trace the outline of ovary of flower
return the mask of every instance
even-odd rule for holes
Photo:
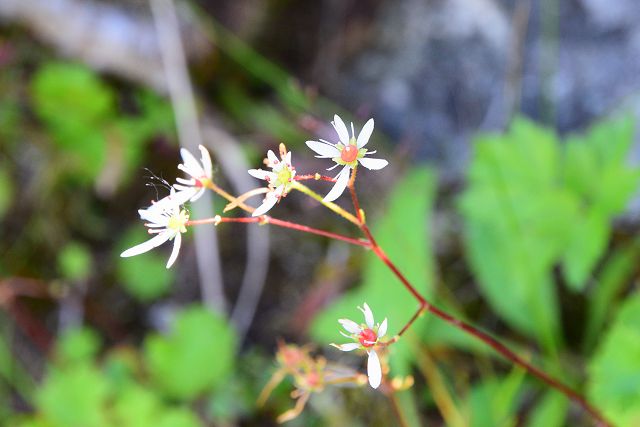
[[[194,201],[198,200],[206,190],[207,185],[212,179],[212,161],[209,153],[204,146],[199,145],[199,149],[201,153],[201,158],[200,163],[186,148],[181,148],[180,152],[183,162],[177,167],[191,177],[189,178],[176,178],[178,183],[173,186],[178,192],[189,195],[186,200]]]
[[[253,212],[252,216],[259,216],[264,214],[270,210],[281,198],[286,196],[290,190],[296,173],[295,169],[291,163],[291,152],[287,152],[282,144],[280,148],[281,159],[278,159],[272,150],[267,152],[266,166],[272,169],[272,171],[268,171],[261,169],[252,169],[247,172],[254,177],[267,181],[270,190],[266,195],[261,205]]]
[[[367,371],[370,385],[375,389],[380,385],[382,377],[382,372],[379,358],[375,348],[387,331],[387,319],[385,318],[381,324],[375,324],[373,314],[368,305],[364,303],[362,308],[358,307],[363,313],[365,320],[365,324],[360,324],[348,319],[339,319],[339,322],[348,333],[341,332],[342,335],[353,340],[353,342],[342,344],[331,344],[335,347],[346,352],[358,349],[362,349],[366,351],[368,355]]]
[[[186,224],[189,220],[189,216],[187,211],[181,208],[180,204],[175,202],[175,192],[170,193],[172,194],[157,202],[147,209],[142,209],[138,211],[141,218],[146,221],[145,226],[148,227],[148,232],[156,235],[149,240],[133,247],[121,253],[121,257],[129,257],[141,254],[159,246],[169,240],[174,240],[172,251],[165,268],[170,268],[177,258],[181,244],[181,234],[186,232]]]
[[[372,170],[378,170],[383,168],[389,163],[385,160],[365,157],[377,151],[369,151],[363,147],[367,144],[374,129],[374,119],[369,119],[365,124],[356,138],[353,123],[351,123],[351,138],[346,126],[341,118],[335,114],[332,124],[338,135],[339,141],[335,144],[322,139],[318,141],[306,141],[306,145],[318,154],[316,157],[321,158],[331,158],[336,164],[327,170],[340,166],[344,166],[336,177],[336,183],[329,193],[323,199],[329,202],[338,198],[344,191],[350,179],[351,171],[356,168],[359,163],[366,168]]]

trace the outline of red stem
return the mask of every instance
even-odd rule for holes
[[[238,218],[224,217],[217,217],[199,220],[191,220],[186,223],[186,226],[208,224],[217,224],[221,222],[252,223],[270,224],[282,227],[318,235],[346,242],[352,244],[365,247],[370,248],[371,244],[367,241],[353,238],[339,234],[310,227],[303,225],[273,218],[266,215],[255,217],[242,217]]]
[[[297,181],[312,180],[320,180],[332,182],[336,182],[336,179],[331,177],[317,174],[308,174],[304,175],[296,175],[293,179]]]
[[[552,377],[547,373],[524,360],[504,345],[488,334],[473,326],[458,319],[428,302],[399,270],[377,243],[366,223],[361,223],[360,228],[367,237],[374,252],[381,260],[395,275],[420,304],[420,308],[402,329],[398,336],[404,333],[419,316],[422,311],[426,310],[455,327],[475,337],[515,364],[520,366],[530,373],[576,402],[597,421],[598,426],[607,426],[611,425],[598,410],[594,407],[582,396],[567,385]],[[359,213],[359,204],[353,181],[350,181],[349,186],[355,210]]]

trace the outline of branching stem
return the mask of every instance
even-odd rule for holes
[[[597,425],[603,427],[611,425],[598,410],[587,401],[584,397],[567,385],[549,375],[544,371],[532,365],[490,335],[471,325],[458,319],[433,305],[423,297],[389,258],[376,241],[367,225],[363,222],[358,225],[370,242],[372,250],[378,257],[394,274],[417,301],[420,305],[418,310],[391,342],[396,342],[401,335],[413,324],[423,311],[428,311],[451,325],[473,336],[492,348],[506,359],[523,368],[532,375],[559,391],[575,402],[593,417],[597,421]],[[349,181],[349,187],[354,207],[359,214],[361,212],[355,188],[354,179]]]

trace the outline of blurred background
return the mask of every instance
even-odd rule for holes
[[[369,223],[382,246],[420,291],[442,307],[494,334],[524,357],[582,392],[617,426],[640,426],[640,297],[636,291],[640,250],[636,119],[640,111],[640,4],[636,0],[215,0],[0,0],[0,425],[27,427],[162,426],[172,427],[276,425],[275,417],[294,406],[289,379],[278,386],[264,406],[255,405],[258,395],[276,369],[277,339],[297,344],[316,343],[314,353],[364,373],[364,358],[331,349],[327,343],[340,341],[337,318],[360,319],[356,307],[366,301],[395,335],[418,305],[376,258],[360,248],[289,230],[253,225],[231,224],[191,229],[174,268],[166,270],[167,246],[127,260],[118,254],[148,237],[136,211],[165,194],[178,173],[181,145],[196,153],[200,142],[213,153],[215,182],[236,195],[261,185],[245,172],[260,165],[267,150],[287,143],[299,174],[321,172],[329,165],[312,157],[306,139],[337,139],[329,123],[336,112],[359,128],[372,116],[377,126],[369,145],[391,164],[380,172],[358,172],[358,187]],[[425,315],[391,351],[391,377],[414,377],[410,390],[381,393],[368,388],[332,387],[314,395],[292,426],[588,426],[594,423],[579,407],[503,360],[480,343]],[[356,237],[354,227],[299,194],[292,194],[270,212],[276,217]],[[192,208],[192,219],[220,214],[225,201],[210,197]],[[321,182],[309,185],[324,195],[330,186]],[[337,202],[350,209],[346,194]]]

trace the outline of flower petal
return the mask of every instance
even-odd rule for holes
[[[374,121],[371,117],[365,124],[358,135],[356,144],[358,148],[364,147],[368,142],[373,131],[374,127]]]
[[[357,160],[366,168],[372,170],[378,170],[383,168],[387,166],[388,165],[388,161],[383,159],[377,159],[364,157]]]
[[[387,318],[385,318],[381,324],[378,329],[377,335],[378,339],[386,335],[387,330],[388,326]]]
[[[347,331],[352,334],[359,334],[362,332],[362,328],[355,322],[349,319],[339,319],[338,321],[342,326]]]
[[[382,376],[381,367],[380,363],[379,358],[375,350],[370,350],[367,365],[367,371],[370,384],[372,388],[377,389],[381,382]]]
[[[184,168],[180,168],[184,171],[195,178],[200,178],[205,175],[205,171],[203,169],[201,165],[191,153],[185,148],[181,148],[180,152],[183,162]]]
[[[273,192],[269,192],[265,197],[262,204],[252,213],[252,216],[259,216],[264,214],[268,211],[275,205],[279,198]]]
[[[251,169],[247,171],[250,175],[258,179],[265,180],[266,180],[267,176],[269,176],[273,173],[260,169]]]
[[[201,153],[201,158],[202,164],[205,174],[208,178],[212,178],[212,163],[210,155],[208,151],[203,145],[199,145],[199,149]]]
[[[182,241],[181,233],[177,233],[174,239],[174,243],[172,251],[167,263],[166,266],[167,269],[171,267],[177,258],[181,245],[181,239]]]
[[[331,144],[326,143],[317,141],[306,141],[306,145],[312,150],[318,154],[320,158],[331,158],[340,156],[340,152],[337,147]]]
[[[336,131],[339,137],[340,141],[343,145],[349,145],[349,135],[348,130],[342,119],[336,114],[334,116],[334,120],[332,124]]]
[[[337,348],[342,351],[347,352],[355,350],[361,347],[359,343],[355,343],[337,344],[332,343],[331,346]]]
[[[337,176],[337,180],[330,192],[325,196],[323,200],[327,202],[331,202],[337,199],[344,191],[348,184],[351,169],[349,166],[345,166],[342,170]]]
[[[138,255],[144,253],[161,245],[168,240],[169,240],[173,233],[173,232],[168,230],[160,233],[151,239],[147,241],[128,249],[121,253],[120,257],[129,257]]]
[[[269,163],[268,166],[271,167],[272,167],[279,163],[279,161],[277,157],[273,151],[272,150],[268,150],[267,154],[267,158]]]
[[[205,193],[206,189],[207,188],[202,187],[198,189],[197,190],[193,196],[189,199],[189,201],[194,202],[196,201]],[[185,189],[184,191],[186,191]]]
[[[370,329],[374,329],[374,317],[372,312],[370,308],[367,303],[364,303],[362,308],[359,309],[363,312],[365,318],[365,322]]]

